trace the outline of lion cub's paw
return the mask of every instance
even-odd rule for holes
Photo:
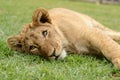
[[[112,61],[114,65],[114,66],[119,69],[120,69],[120,58],[116,58]]]

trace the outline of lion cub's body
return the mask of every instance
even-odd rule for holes
[[[89,26],[87,25],[85,19],[87,18],[82,17],[85,15],[79,14],[78,13],[68,10],[59,8],[57,9],[53,9],[48,12],[50,12],[50,16],[51,16],[53,21],[55,24],[56,25],[60,25],[56,27],[59,28],[57,29],[61,32],[60,36],[61,34],[61,39],[63,39],[62,41],[66,44],[62,46],[65,46],[66,50],[70,52],[77,53],[84,53],[88,52],[87,53],[89,52],[87,47],[90,46],[90,45],[87,40],[83,38],[84,34],[83,31],[84,33],[86,26],[87,28],[91,27],[91,25]]]
[[[54,58],[57,59],[60,57],[64,56],[63,54],[67,52],[73,53],[84,54],[92,54],[103,55],[113,63],[116,67],[120,68],[120,45],[116,42],[119,42],[120,40],[120,33],[113,31],[105,27],[93,19],[86,15],[78,13],[77,12],[66,9],[60,8],[55,8],[48,11],[48,12],[44,9],[38,9],[34,12],[33,17],[33,22],[28,25],[24,27],[22,33],[18,36],[14,36],[9,38],[8,41],[8,45],[14,50],[26,52],[34,54],[38,54],[44,56],[48,58],[52,57],[56,57]]]
[[[49,12],[53,22],[57,27],[60,32],[61,38],[63,42],[64,43],[66,44],[62,46],[65,46],[66,50],[67,51],[75,53],[84,54],[88,53],[93,54],[91,53],[95,54],[99,54],[101,52],[99,48],[97,48],[97,45],[93,45],[92,42],[88,41],[91,39],[89,38],[93,38],[97,37],[98,38],[94,41],[97,42],[97,40],[102,39],[103,39],[103,36],[102,36],[98,34],[95,33],[99,32],[104,35],[107,36],[107,35],[109,36],[113,36],[108,33],[114,33],[112,34],[116,33],[111,30],[106,28],[102,25],[93,19],[89,17],[86,15],[82,14],[69,10],[61,8],[56,8],[49,11]],[[106,43],[106,45],[108,41],[103,42],[98,44],[102,44]],[[92,37],[90,37],[91,35]],[[120,35],[119,36],[120,38]]]

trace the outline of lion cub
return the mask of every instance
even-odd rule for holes
[[[10,48],[16,51],[18,51],[33,54],[37,54],[44,57],[48,59],[54,58],[55,60],[59,59],[63,59],[66,55],[68,53],[88,54],[104,55],[102,56],[104,56],[109,60],[118,68],[120,68],[120,45],[116,42],[119,42],[120,40],[120,33],[112,30],[105,27],[101,24],[95,20],[88,16],[74,11],[62,8],[55,8],[47,11],[47,10],[43,8],[36,9],[33,15],[32,22],[25,26],[24,26],[22,31],[21,34],[14,36],[9,37],[7,41],[8,44]]]

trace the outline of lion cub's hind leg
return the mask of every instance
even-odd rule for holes
[[[85,30],[88,31],[86,33],[86,37],[90,42],[91,44],[101,51],[104,56],[113,63],[116,67],[120,69],[120,45],[117,43],[111,38],[107,35],[105,35],[105,33],[99,29],[95,28],[92,29],[88,30],[90,31]]]
[[[117,32],[107,27],[106,27],[98,22],[92,19],[92,21],[94,28],[96,28],[102,31],[113,39],[114,41],[119,42],[120,42],[120,32]]]
[[[110,32],[106,31],[105,33],[109,36],[115,41],[119,43],[120,43],[120,33],[118,32]]]
[[[119,43],[120,43],[120,32],[117,32],[112,30],[108,28],[103,26],[104,25],[99,24],[95,27],[97,28],[104,32],[106,34],[115,41]]]

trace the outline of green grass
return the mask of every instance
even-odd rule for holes
[[[90,3],[75,2],[71,2],[67,0],[19,0],[21,1],[15,0],[0,0],[0,80],[120,80],[120,74],[119,70],[115,69],[113,65],[103,58],[102,60],[92,56],[86,56],[80,55],[82,56],[75,55],[71,55],[67,56],[64,60],[60,61],[53,61],[55,60],[48,61],[38,56],[33,55],[21,54],[21,53],[10,50],[6,44],[6,40],[8,36],[20,33],[22,26],[30,22],[31,22],[31,20],[32,14],[35,9],[40,7],[44,7],[48,9],[56,7],[62,7],[74,10],[80,12],[84,13],[94,18],[106,26],[110,28],[115,30],[120,31],[120,6],[118,5],[97,5]]]

